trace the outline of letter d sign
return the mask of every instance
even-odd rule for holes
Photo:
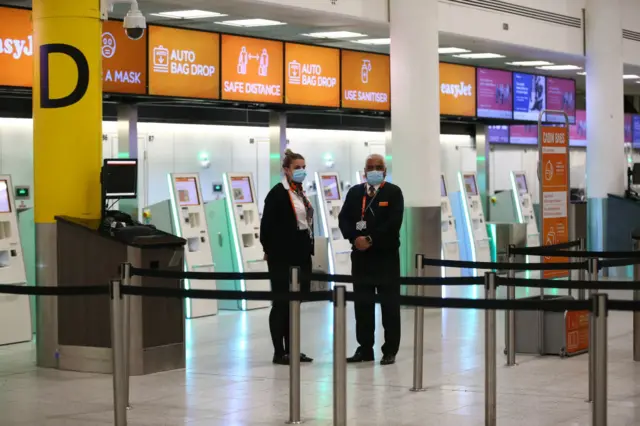
[[[40,81],[41,93],[40,106],[44,109],[62,108],[70,106],[80,101],[86,93],[89,83],[89,67],[87,59],[81,51],[73,46],[65,44],[47,44],[40,47]],[[64,54],[71,58],[75,62],[78,72],[78,78],[75,89],[68,95],[62,98],[52,99],[50,97],[49,55],[53,53]],[[58,78],[64,78],[59,76]]]

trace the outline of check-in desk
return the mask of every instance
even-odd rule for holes
[[[632,235],[640,230],[640,200],[631,199],[616,195],[609,194],[605,221],[606,225],[605,230],[605,245],[604,249],[607,251],[631,251],[634,249],[633,244]]]
[[[152,234],[131,239],[126,242],[99,231],[99,220],[86,220],[67,217],[57,217],[57,272],[58,286],[106,285],[111,280],[119,277],[120,264],[127,262],[138,268],[149,268],[179,272],[183,270],[185,240],[164,232],[156,231]],[[140,375],[185,368],[184,300],[176,298],[144,297],[130,297],[130,375]],[[102,373],[112,373],[110,301],[108,296],[58,297],[58,326],[59,368],[63,370]],[[182,280],[141,277],[133,277],[130,285],[146,287],[182,288]]]

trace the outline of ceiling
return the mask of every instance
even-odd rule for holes
[[[139,0],[140,9],[147,17],[148,22],[194,29],[214,31],[317,44],[334,47],[389,53],[389,46],[370,46],[352,42],[312,38],[301,34],[322,31],[350,31],[367,34],[368,38],[389,38],[389,29],[387,24],[367,22],[346,16],[310,11],[306,9],[262,4],[248,6],[246,2],[239,0]],[[585,66],[585,59],[581,56],[574,56],[508,44],[444,33],[440,33],[440,47],[460,47],[476,53],[497,53],[506,57],[497,59],[469,60],[457,58],[452,55],[439,55],[442,61],[533,72],[561,77],[576,78],[578,93],[585,93],[585,77],[577,75],[576,71],[563,71],[545,72],[534,68],[514,67],[508,66],[505,62],[540,60],[551,62],[555,64]],[[180,20],[157,17],[150,14],[161,12],[181,10],[196,9],[228,14],[223,18]],[[258,18],[275,20],[288,23],[286,25],[252,28],[241,28],[216,24],[219,20]],[[625,94],[640,94],[640,84],[632,80],[625,80]],[[0,4],[31,7],[31,0],[0,0]],[[111,17],[123,18],[128,9],[128,4],[117,4]],[[640,74],[640,67],[625,66],[625,74]]]

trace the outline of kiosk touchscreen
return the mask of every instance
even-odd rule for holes
[[[527,236],[527,247],[536,247],[540,246],[540,235],[537,221],[535,215],[532,198],[527,182],[526,175],[524,172],[511,172],[511,180],[513,189],[514,205],[515,203],[519,223],[524,223],[528,226],[526,228]],[[536,262],[539,260],[533,259],[528,260],[532,262]]]
[[[184,270],[190,272],[214,272],[215,268],[212,255],[209,233],[200,186],[199,173],[173,173],[168,175],[168,182],[170,193],[170,199],[148,207],[151,223],[161,230],[178,236],[186,240]],[[186,318],[197,318],[216,315],[218,311],[218,304],[217,300],[195,299],[186,299]],[[185,288],[211,290],[215,290],[217,286],[215,280],[185,280]]]
[[[441,230],[442,252],[442,258],[445,260],[460,260],[459,243],[456,228],[456,221],[454,217],[452,207],[448,196],[447,187],[444,175],[441,175],[441,180],[440,184],[441,190]],[[455,268],[442,268],[443,276],[448,277],[453,277],[460,276],[460,270]]]
[[[27,285],[26,274],[21,241],[13,196],[13,188],[10,175],[0,175],[0,284]],[[0,294],[0,345],[10,344],[30,341],[32,336],[32,328],[29,296],[24,295],[16,295]]]
[[[460,193],[459,197],[454,198],[454,214],[456,219],[457,231],[461,241],[460,248],[460,253],[462,260],[482,262],[491,262],[491,249],[485,221],[484,214],[477,184],[477,180],[475,172],[461,172],[458,176],[460,188]],[[482,275],[485,271],[477,270],[466,271],[472,275]]]
[[[329,242],[329,270],[331,274],[351,274],[351,243],[344,238],[339,228],[338,216],[343,206],[342,192],[340,186],[340,179],[338,173],[327,172],[323,173],[317,173],[315,175],[322,228],[321,231],[323,236],[327,238]]]
[[[210,235],[212,235],[211,247],[216,263],[217,269],[221,271],[246,272],[269,272],[260,240],[260,216],[254,181],[251,173],[225,173],[223,179],[225,197],[206,204],[205,208]],[[219,282],[217,288],[226,290],[255,291],[270,291],[270,280],[238,280]],[[241,310],[264,308],[270,306],[270,301],[253,301],[241,300],[239,301],[220,301],[220,309]]]

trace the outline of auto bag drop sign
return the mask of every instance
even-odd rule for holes
[[[0,7],[0,58],[0,86],[6,86],[29,87],[33,86],[33,66],[34,42],[32,34],[31,11],[20,9],[4,8]]]
[[[390,111],[390,60],[389,56],[364,52],[343,50],[341,71],[342,85],[342,107],[349,108]]]
[[[155,26],[149,26],[149,45],[148,57],[149,77],[149,94],[167,96],[210,99],[219,99],[219,34]]]
[[[340,85],[339,81],[340,71],[340,51],[336,49],[305,45],[290,43],[286,43],[285,48],[286,80],[285,78],[286,98],[285,103],[296,105],[321,106],[338,108],[340,104]]]
[[[122,22],[116,21],[104,21],[102,29],[102,35],[103,93],[146,94],[147,75],[145,58],[146,54],[147,34],[138,40],[132,40],[125,33]]]

